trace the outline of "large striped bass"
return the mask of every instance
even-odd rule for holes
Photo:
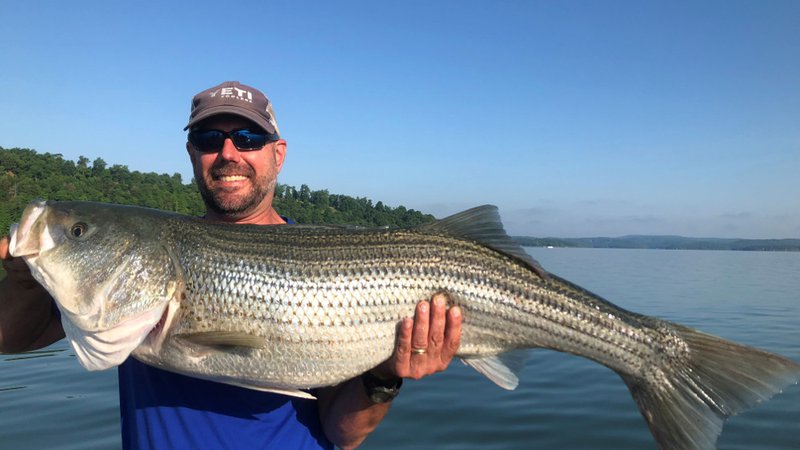
[[[130,355],[150,365],[184,374],[250,388],[307,396],[303,389],[338,384],[378,365],[392,355],[398,321],[412,315],[417,301],[444,290],[463,311],[464,320],[458,357],[503,388],[515,389],[524,348],[548,348],[588,358],[615,370],[628,386],[661,449],[713,449],[725,418],[768,398],[800,377],[800,365],[776,355],[727,341],[676,324],[626,311],[575,285],[545,271],[505,234],[495,207],[483,206],[413,229],[364,229],[318,226],[259,226],[222,224],[150,209],[97,203],[37,201],[27,206],[19,225],[12,227],[10,246],[12,255],[25,258],[32,272],[56,300],[67,337],[81,364],[92,371],[121,364]]]

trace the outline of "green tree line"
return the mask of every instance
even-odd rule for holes
[[[11,148],[7,149],[0,147],[0,235],[6,235],[11,224],[18,221],[26,205],[33,199],[97,201],[142,206],[192,215],[203,215],[204,206],[194,181],[184,184],[180,174],[161,174],[130,171],[126,165],[109,164],[100,157],[91,161],[82,155],[77,161],[66,160],[61,154],[39,153],[30,149]],[[434,220],[432,216],[402,206],[390,207],[379,201],[374,204],[371,199],[332,194],[325,190],[312,190],[304,183],[299,189],[289,185],[277,184],[274,204],[278,212],[300,223],[313,224],[347,224],[372,227],[398,227],[413,226]]]

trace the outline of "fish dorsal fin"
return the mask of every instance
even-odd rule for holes
[[[518,350],[513,350],[499,355],[484,357],[471,357],[463,358],[462,361],[483,375],[502,388],[509,390],[515,389],[519,383],[518,374],[522,369],[529,354],[528,349],[522,349]]]
[[[547,278],[547,274],[537,261],[530,256],[520,245],[508,236],[503,227],[497,207],[493,205],[482,205],[450,216],[435,222],[424,225],[420,228],[429,231],[438,232],[457,237],[468,239],[514,258],[526,264],[541,277]]]

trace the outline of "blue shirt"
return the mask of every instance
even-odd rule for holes
[[[119,382],[122,441],[124,449],[300,449],[333,449],[332,443],[325,437],[320,421],[316,401],[257,391],[180,375],[149,366],[129,357],[119,368]],[[288,224],[295,223],[284,217]]]
[[[124,449],[330,449],[334,446],[325,438],[320,421],[316,401],[251,390],[181,375],[148,366],[129,357],[119,368],[119,379],[122,441]]]

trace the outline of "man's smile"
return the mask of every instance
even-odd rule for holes
[[[226,176],[222,176],[218,177],[218,179],[224,182],[229,182],[242,181],[247,179],[247,177],[242,175],[224,175]]]

